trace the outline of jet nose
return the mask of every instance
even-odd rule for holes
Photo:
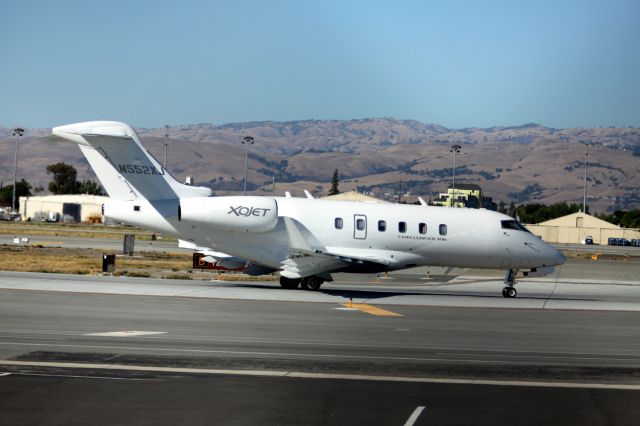
[[[560,265],[565,263],[566,259],[566,257],[555,248],[549,245],[548,246],[549,250],[548,251],[548,259],[549,265]]]

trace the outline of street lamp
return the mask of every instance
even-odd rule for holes
[[[12,206],[12,211],[15,212],[16,200],[16,191],[17,169],[18,145],[18,138],[22,136],[25,130],[21,128],[14,128],[12,135],[15,136],[15,142],[14,165],[14,176],[13,183]]]
[[[451,146],[450,150],[453,154],[453,161],[452,182],[452,200],[451,204],[452,208],[454,206],[455,196],[455,182],[456,160],[456,154],[460,153],[462,147],[458,144],[455,144]]]
[[[163,167],[166,171],[167,157],[168,139],[169,135],[168,130],[169,132],[169,126],[167,125],[165,125],[164,144],[164,162]]]
[[[245,146],[245,157],[244,178],[244,186],[243,195],[245,195],[246,197],[247,181],[248,157],[248,147],[250,144],[254,144],[254,138],[251,136],[244,136],[242,139],[242,144],[246,145]]]
[[[587,184],[587,173],[588,153],[588,148],[589,144],[587,142],[585,145],[585,150],[584,171],[584,183],[583,204],[583,211],[586,215],[586,204]]]

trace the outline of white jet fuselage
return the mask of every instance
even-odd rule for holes
[[[496,269],[519,269],[545,267],[563,263],[564,257],[553,248],[534,235],[521,229],[502,226],[504,222],[511,226],[515,221],[510,217],[493,211],[485,210],[395,204],[278,197],[224,197],[190,198],[161,208],[174,214],[154,214],[158,206],[145,206],[138,202],[117,202],[105,205],[105,216],[156,231],[163,232],[197,244],[250,260],[254,263],[278,269],[290,255],[292,243],[283,218],[295,219],[302,236],[311,249],[347,258],[370,259],[373,264],[354,264],[344,269],[354,272],[365,272],[400,269],[423,265],[465,267]],[[264,212],[267,199],[276,206],[277,212]],[[269,221],[257,222],[267,214],[275,214]],[[211,220],[207,220],[207,209],[212,209]],[[185,211],[187,207],[197,213],[189,214]]]

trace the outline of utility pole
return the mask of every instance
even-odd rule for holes
[[[586,206],[587,184],[587,174],[588,152],[588,148],[589,144],[587,142],[585,145],[585,150],[584,171],[584,183],[583,204],[583,211],[586,215]]]
[[[251,136],[246,136],[242,138],[242,142],[245,146],[245,157],[244,178],[244,186],[243,195],[245,195],[246,197],[247,181],[248,157],[248,147],[250,144],[254,144],[254,138]]]
[[[451,206],[453,207],[456,199],[455,194],[456,196],[455,189],[455,182],[456,160],[456,154],[460,153],[461,147],[461,145],[457,144],[452,145],[449,151],[453,153],[453,161],[452,182],[452,197]]]
[[[165,125],[164,144],[164,162],[163,167],[166,171],[167,159],[168,144],[169,132],[169,126],[167,125]]]
[[[15,142],[14,165],[14,174],[13,183],[12,206],[12,212],[15,212],[16,206],[16,193],[17,169],[18,147],[18,138],[22,136],[25,130],[21,128],[14,128],[12,135],[15,136]]]

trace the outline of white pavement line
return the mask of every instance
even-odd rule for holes
[[[256,376],[279,377],[286,377],[289,372],[283,371],[255,370],[236,370],[214,369],[184,368],[140,366],[113,364],[68,363],[50,362],[12,361],[2,360],[0,365],[18,366],[41,367],[69,368],[78,369],[115,370],[125,371],[182,373],[197,374],[224,375],[239,375]]]
[[[418,406],[413,412],[407,420],[404,425],[405,426],[413,426],[424,410],[426,408],[423,406]]]
[[[88,333],[83,336],[91,336],[112,337],[134,337],[138,336],[151,335],[165,334],[168,332],[148,331],[114,331],[112,332],[104,332]]]
[[[20,372],[16,373],[12,375],[21,376],[51,377],[75,378],[88,379],[113,380],[139,381],[159,381],[156,379],[130,378],[122,377],[103,377],[97,376],[75,375],[51,374],[25,373]],[[11,374],[10,372],[5,374]]]
[[[3,377],[11,375],[12,374],[7,372],[5,373],[0,373],[0,377]]]
[[[292,371],[212,369],[167,367],[141,366],[114,364],[73,363],[0,360],[0,365],[13,366],[44,367],[86,369],[157,372],[221,375],[230,375],[319,379],[334,379],[345,380],[402,382],[446,384],[483,385],[531,387],[572,388],[611,389],[640,391],[640,385],[588,383],[573,383],[530,381],[509,381],[470,379],[453,379],[418,377],[388,376],[317,373],[296,372]]]

